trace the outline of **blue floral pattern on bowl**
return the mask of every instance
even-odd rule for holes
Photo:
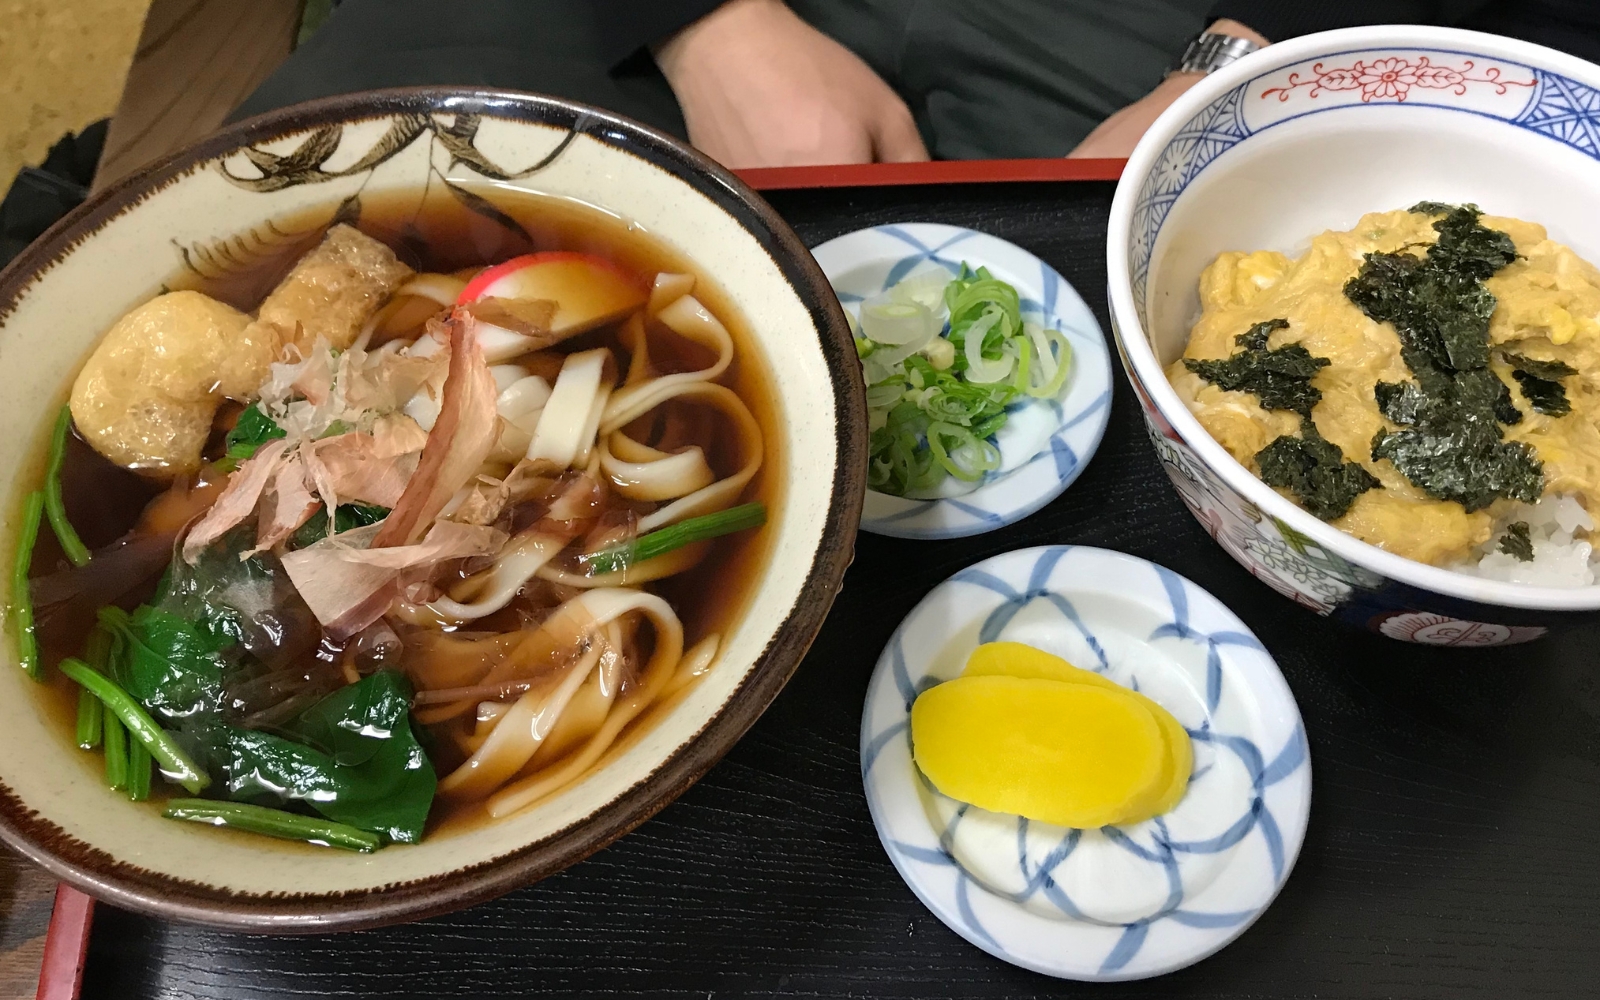
[[[869,807],[888,855],[919,898],[959,935],[999,958],[1046,974],[1081,980],[1125,980],[1162,974],[1200,960],[1233,940],[1267,907],[1289,874],[1304,835],[1310,804],[1310,762],[1304,731],[1292,695],[1269,655],[1248,628],[1203,589],[1163,567],[1120,553],[1086,547],[1052,546],[1013,551],[963,570],[932,591],[896,630],[870,682],[861,731],[862,771]],[[938,794],[915,766],[909,728],[910,705],[924,689],[957,675],[976,644],[1004,639],[1038,645],[1156,699],[1184,725],[1194,742],[1195,766],[1188,793],[1173,812],[1138,825],[1074,831],[987,812]]]
[[[1205,81],[1146,134],[1119,186],[1107,249],[1114,337],[1159,457],[1185,503],[1223,548],[1262,582],[1311,610],[1405,641],[1454,646],[1487,646],[1530,641],[1554,627],[1592,620],[1596,599],[1569,592],[1507,598],[1502,585],[1399,560],[1322,524],[1257,482],[1205,434],[1167,384],[1151,342],[1171,335],[1175,303],[1195,286],[1174,284],[1183,268],[1170,264],[1180,247],[1195,241],[1194,226],[1253,210],[1249,193],[1270,182],[1282,195],[1273,206],[1332,198],[1352,223],[1361,214],[1411,203],[1384,200],[1386,190],[1411,192],[1439,180],[1488,207],[1514,202],[1532,181],[1507,163],[1549,164],[1552,175],[1576,179],[1571,196],[1592,199],[1593,182],[1600,179],[1600,71],[1563,54],[1512,40],[1447,29],[1391,26],[1310,35],[1263,50]],[[1421,152],[1413,154],[1419,170],[1404,181],[1310,181],[1301,176],[1311,154],[1295,152],[1297,142],[1322,141],[1321,157],[1341,142],[1351,157],[1346,177],[1362,172],[1366,152],[1398,135],[1438,136],[1436,157],[1461,135],[1509,151],[1507,162],[1442,171]],[[1263,247],[1242,229],[1230,231],[1228,250]],[[1251,216],[1250,231],[1272,229],[1269,212]],[[1541,220],[1556,225],[1569,213],[1547,209]],[[1184,211],[1184,224],[1169,233],[1177,209]],[[1329,184],[1369,199],[1358,204]]]
[[[985,532],[1019,521],[1057,497],[1080,475],[1103,436],[1110,409],[1111,370],[1105,337],[1090,310],[1072,286],[1049,265],[1011,243],[974,230],[932,223],[906,223],[867,228],[832,239],[812,250],[848,313],[858,315],[860,303],[926,266],[942,267],[954,275],[964,261],[974,267],[985,266],[1018,289],[1024,318],[1064,332],[1073,350],[1069,380],[1058,398],[1014,403],[1012,424],[1029,432],[998,436],[1004,463],[974,490],[961,495],[919,500],[869,492],[860,527],[872,533],[909,538],[953,538]]]

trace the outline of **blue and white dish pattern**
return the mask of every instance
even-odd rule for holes
[[[1053,546],[1012,551],[964,569],[933,590],[900,625],[880,658],[869,686],[861,732],[862,775],[872,818],[890,858],[918,898],[959,935],[1002,960],[1049,975],[1088,981],[1128,980],[1160,975],[1199,961],[1235,939],[1265,910],[1286,880],[1301,846],[1310,807],[1310,761],[1303,724],[1291,693],[1271,657],[1245,625],[1206,591],[1165,568],[1125,554],[1089,547]],[[991,813],[949,799],[932,788],[914,764],[909,729],[909,708],[920,691],[958,675],[973,647],[997,640],[1020,641],[1045,649],[1151,697],[1173,713],[1194,740],[1195,764],[1188,793],[1173,812],[1138,825],[1074,831]]]
[[[868,492],[860,528],[873,533],[905,538],[936,539],[960,537],[994,530],[1022,519],[1058,496],[1079,476],[1102,438],[1110,411],[1111,373],[1107,342],[1091,310],[1068,282],[1049,265],[1014,244],[974,230],[932,223],[904,223],[865,228],[827,241],[812,250],[847,312],[856,317],[862,301],[888,288],[915,271],[938,266],[957,274],[962,263],[985,268],[1019,290],[1024,318],[1065,333],[1074,354],[1068,380],[1059,398],[1013,403],[1009,424],[995,439],[1002,452],[1002,466],[971,491],[922,501]]]
[[[1108,237],[1109,297],[1116,341],[1159,457],[1185,503],[1224,549],[1260,580],[1301,605],[1403,641],[1472,648],[1530,641],[1556,627],[1593,621],[1600,590],[1540,588],[1498,583],[1401,559],[1324,524],[1259,482],[1207,435],[1167,383],[1163,367],[1181,352],[1201,267],[1218,251],[1270,247],[1288,251],[1322,228],[1346,228],[1361,215],[1430,199],[1477,202],[1492,212],[1545,222],[1554,236],[1593,259],[1600,246],[1586,246],[1600,222],[1600,67],[1528,43],[1449,29],[1389,25],[1304,36],[1263,50],[1205,80],[1150,128],[1118,186]]]

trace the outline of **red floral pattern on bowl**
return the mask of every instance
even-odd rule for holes
[[[1461,60],[1458,67],[1435,64],[1426,54],[1413,58],[1392,56],[1365,61],[1358,59],[1346,67],[1327,68],[1320,60],[1312,66],[1309,79],[1297,71],[1290,72],[1285,84],[1262,91],[1261,98],[1275,97],[1283,103],[1302,88],[1308,88],[1305,97],[1315,99],[1325,91],[1361,91],[1361,101],[1386,100],[1405,101],[1413,87],[1431,90],[1449,90],[1458,95],[1466,95],[1470,84],[1486,84],[1503,96],[1513,87],[1533,88],[1537,82],[1528,71],[1520,67],[1513,71],[1529,78],[1525,79],[1506,79],[1502,67],[1493,65],[1479,68],[1473,59]]]

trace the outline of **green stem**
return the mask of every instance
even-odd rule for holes
[[[149,798],[152,780],[152,757],[141,742],[135,740],[130,742],[128,749],[128,756],[126,789],[129,799],[133,801],[143,801]]]
[[[618,571],[690,544],[762,525],[767,520],[764,504],[755,501],[714,513],[688,519],[639,537],[630,542],[587,554],[580,559],[590,575],[599,575]]]
[[[345,824],[250,804],[197,799],[175,799],[169,801],[163,815],[170,818],[230,827],[283,839],[302,841],[361,852],[372,852],[382,845],[378,835]]]
[[[12,595],[12,613],[16,624],[19,663],[33,679],[39,680],[41,669],[29,579],[32,555],[38,535],[44,502],[44,493],[36,490],[27,495],[24,503],[23,514],[14,561],[11,585]]]
[[[126,730],[111,708],[102,703],[103,715],[103,734],[105,766],[105,775],[108,786],[116,791],[126,787],[128,760]]]
[[[91,555],[68,519],[62,494],[60,475],[65,456],[66,444],[71,426],[70,406],[63,405],[53,432],[44,488],[45,513],[65,555],[76,566],[83,566],[90,561]]]
[[[90,690],[114,713],[135,740],[141,743],[166,774],[189,791],[196,794],[209,784],[209,777],[198,769],[167,732],[159,726],[139,704],[112,681],[80,660],[68,657],[59,665],[63,674]]]
[[[87,689],[80,688],[76,728],[76,740],[79,747],[85,750],[93,750],[101,744],[103,729],[103,706],[97,697]]]

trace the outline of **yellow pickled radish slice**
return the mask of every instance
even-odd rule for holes
[[[1022,643],[1005,641],[981,644],[971,653],[962,676],[1006,676],[1057,680],[1125,691],[1129,690],[1100,674],[1074,666],[1063,658]]]
[[[1128,823],[1137,822],[1170,812],[1181,800],[1186,793],[1193,766],[1192,740],[1180,722],[1157,703],[1141,694],[1134,694],[1144,702],[1162,731],[1166,747],[1165,788],[1149,812],[1141,815],[1131,815],[1120,822]]]
[[[924,691],[912,706],[911,727],[914,758],[924,774],[944,795],[989,810],[1069,827],[1095,828],[1120,820],[1132,803],[1153,802],[1165,786],[1166,747],[1160,729],[1147,709],[1130,692],[1044,679],[997,676],[960,677]]]
[[[1103,675],[1076,667],[1063,658],[1028,645],[1015,642],[993,642],[979,645],[969,657],[963,676],[1007,676],[1056,680],[1124,691],[1139,700],[1149,711],[1160,728],[1167,749],[1162,790],[1152,800],[1131,802],[1126,814],[1113,822],[1134,823],[1171,811],[1185,794],[1192,769],[1193,757],[1191,740],[1181,724],[1164,708],[1148,697],[1120,686]]]

